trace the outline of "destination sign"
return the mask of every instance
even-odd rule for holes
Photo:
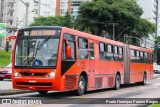
[[[57,30],[34,30],[30,32],[30,36],[34,36],[43,35],[55,35]]]
[[[30,31],[23,31],[23,35],[26,36],[55,36],[56,34],[60,35],[60,30],[34,30]]]

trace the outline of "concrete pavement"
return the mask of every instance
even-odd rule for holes
[[[0,81],[0,95],[11,95],[16,94],[27,93],[34,92],[36,91],[25,90],[13,89],[12,87],[12,83],[10,79],[10,81],[8,80],[6,81]],[[159,78],[160,76],[160,74],[154,74],[153,79]]]

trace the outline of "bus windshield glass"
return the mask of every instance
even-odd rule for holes
[[[58,36],[45,36],[41,35],[27,36],[21,36],[19,35],[16,45],[15,58],[15,68],[16,66],[21,67],[19,66],[24,67],[54,67],[56,66],[58,50],[59,43],[59,39],[60,35]]]

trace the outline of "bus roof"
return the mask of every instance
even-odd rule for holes
[[[151,53],[153,52],[153,50],[145,48],[132,45],[129,45],[131,49],[139,50],[144,51]]]
[[[42,29],[52,29],[61,30],[63,28],[60,26],[33,26],[31,27],[19,29],[19,31],[27,30],[31,30]]]
[[[67,31],[72,32],[72,34],[82,37],[87,38],[93,40],[95,40],[106,43],[113,44],[121,46],[125,45],[124,44],[124,43],[117,41],[116,41],[102,37],[90,34],[76,30],[71,29],[69,28],[63,27],[61,28]]]
[[[39,29],[52,29],[61,30],[62,29],[66,31],[72,32],[72,34],[85,38],[92,39],[90,40],[95,40],[106,43],[111,44],[118,45],[119,46],[123,46],[124,44],[124,43],[117,41],[109,39],[102,37],[87,33],[72,29],[66,27],[56,26],[33,26],[31,27],[19,29],[19,31],[28,30],[32,30],[36,29],[34,30]],[[129,46],[133,49],[141,50],[151,52],[153,51],[150,49],[140,47],[131,45]]]

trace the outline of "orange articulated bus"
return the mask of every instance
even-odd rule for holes
[[[65,91],[76,90],[78,95],[82,95],[87,91],[100,89],[105,88],[112,88],[119,89],[121,84],[137,83],[146,84],[146,80],[151,80],[153,76],[152,51],[148,49],[130,45],[89,34],[75,30],[64,27],[53,27],[50,26],[46,27],[34,27],[19,29],[16,36],[17,36],[12,56],[13,60],[12,76],[13,86],[14,89],[35,90],[41,94],[45,94],[51,90]]]

